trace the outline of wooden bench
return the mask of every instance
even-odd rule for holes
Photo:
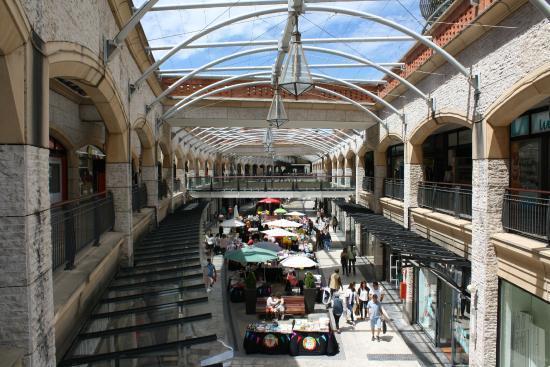
[[[305,315],[305,305],[303,296],[283,296],[285,309],[285,315]],[[261,297],[257,298],[256,307],[256,313],[260,315],[266,315],[266,307],[267,297]]]

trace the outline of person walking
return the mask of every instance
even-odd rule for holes
[[[358,295],[360,314],[361,319],[366,319],[367,315],[367,306],[369,299],[369,292],[370,290],[367,285],[366,281],[362,281],[359,286],[358,291],[357,290]]]
[[[324,246],[328,252],[329,251],[331,250],[332,241],[330,233],[327,229],[326,231],[324,231]]]
[[[372,298],[369,302],[367,307],[369,312],[372,336],[372,341],[374,341],[376,336],[377,341],[380,342],[380,332],[382,328],[382,306],[378,298],[377,294],[372,294]]]
[[[332,313],[335,321],[336,331],[338,333],[340,333],[339,321],[343,313],[343,304],[341,299],[340,298],[338,293],[335,293],[333,298],[332,301]]]
[[[335,269],[333,273],[330,277],[329,284],[330,291],[332,297],[338,290],[342,289],[343,291],[343,287],[340,275],[339,274],[339,269]]]
[[[334,217],[333,215],[332,219],[331,224],[334,232],[336,232],[338,224],[338,221],[335,215]]]
[[[207,271],[208,283],[207,292],[209,292],[212,290],[213,286],[217,279],[217,272],[215,266],[212,264],[211,259],[207,259]]]
[[[357,294],[355,288],[355,283],[351,282],[345,292],[346,317],[347,321],[350,322],[350,319],[353,327],[355,327],[354,306],[356,305],[357,301]]]
[[[351,246],[349,251],[348,254],[348,275],[351,274],[351,273],[353,269],[353,275],[356,275],[356,253],[355,246]]]
[[[348,254],[348,250],[346,246],[342,251],[340,256],[341,260],[341,264],[343,273],[345,276],[349,275],[348,268],[348,263],[349,259]]]
[[[377,281],[374,281],[372,284],[372,288],[370,289],[371,295],[371,300],[373,295],[376,295],[379,302],[382,302],[384,298],[385,295],[380,285]]]

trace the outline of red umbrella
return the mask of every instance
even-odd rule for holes
[[[266,198],[259,201],[258,202],[258,203],[269,204],[279,204],[282,202],[278,199],[272,198]]]

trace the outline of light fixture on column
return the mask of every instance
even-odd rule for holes
[[[279,86],[295,96],[299,96],[314,87],[314,83],[310,73],[309,68],[302,46],[301,39],[301,35],[298,29],[298,17],[296,17],[296,28],[292,35],[293,37],[288,55],[279,80]]]
[[[273,87],[274,93],[273,99],[268,113],[267,120],[269,122],[270,126],[274,126],[278,128],[284,124],[289,121],[283,103],[282,99],[279,93],[279,88],[277,84]]]

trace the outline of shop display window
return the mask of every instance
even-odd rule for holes
[[[499,337],[499,367],[541,367],[550,365],[550,304],[513,285],[503,279],[500,283]]]
[[[434,342],[436,338],[438,295],[437,278],[430,270],[422,268],[418,270],[418,323],[430,337]]]

